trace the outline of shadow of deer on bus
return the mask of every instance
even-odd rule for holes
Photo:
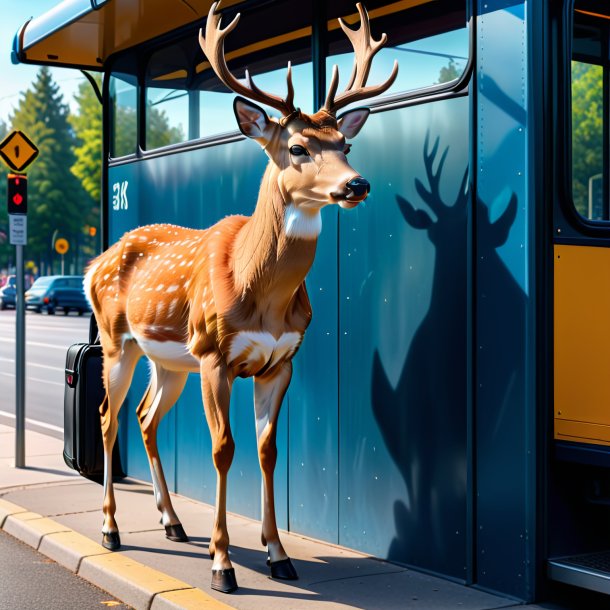
[[[439,140],[430,149],[428,136],[425,144],[424,157],[428,186],[416,179],[416,191],[432,213],[416,207],[400,195],[396,197],[403,218],[412,228],[427,232],[436,254],[429,308],[413,337],[397,383],[393,387],[377,350],[373,357],[371,392],[371,405],[389,454],[399,470],[406,487],[406,497],[395,501],[394,510],[396,533],[388,550],[387,559],[436,571],[443,571],[457,540],[466,541],[466,522],[456,529],[456,519],[446,519],[454,511],[463,511],[468,492],[468,428],[467,405],[468,386],[472,379],[467,360],[467,345],[474,333],[481,332],[480,321],[470,322],[467,305],[468,275],[467,239],[455,239],[456,231],[463,231],[467,226],[468,205],[472,198],[468,190],[468,169],[464,174],[454,201],[446,203],[440,193],[440,182],[449,147],[438,158]],[[483,272],[495,282],[493,294],[482,295],[487,311],[494,311],[496,320],[504,320],[503,312],[523,311],[524,293],[497,253],[497,249],[505,243],[517,214],[517,196],[513,192],[502,213],[492,222],[487,204],[477,199],[475,208],[477,244],[476,256],[486,261]],[[508,325],[503,329],[496,329],[496,334],[506,337],[506,352],[498,365],[495,383],[507,397],[506,404],[513,402],[508,396],[524,376],[523,363],[516,352],[518,344],[509,337],[513,327]]]

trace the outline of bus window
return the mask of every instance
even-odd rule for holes
[[[610,27],[610,11],[594,0],[576,0],[574,4],[571,68],[571,117],[572,195],[574,204],[580,215],[589,220],[609,220],[608,160],[608,119],[609,105],[608,98],[609,60],[608,43]]]
[[[110,153],[113,158],[135,154],[137,147],[137,81],[135,76],[118,72],[113,72],[110,77],[109,90],[111,105],[111,138]]]
[[[233,93],[224,88],[215,78],[208,89],[200,92],[200,115],[201,137],[209,137],[222,132],[235,131],[236,125],[232,103]],[[282,96],[286,93],[286,69],[287,63],[280,60],[271,64],[281,66],[276,69],[268,70],[269,62],[262,69],[267,68],[268,71],[262,72],[257,71],[257,65],[254,61],[248,67],[256,85],[264,90]],[[292,80],[295,91],[295,105],[307,112],[312,111],[312,92],[313,82],[311,62],[292,66]],[[235,73],[239,78],[243,78],[243,70],[236,69]],[[279,111],[268,109],[269,114],[276,117]],[[215,82],[219,87],[213,88]]]
[[[146,133],[145,140],[147,150],[181,142],[199,137],[198,130],[189,125],[189,112],[188,69],[189,65],[188,54],[188,48],[194,46],[181,43],[172,45],[153,54],[148,62],[146,74]]]
[[[444,0],[425,2],[406,8],[404,2],[382,2],[366,1],[373,36],[377,41],[383,32],[387,34],[388,42],[375,57],[368,81],[371,85],[383,82],[391,71],[395,58],[400,63],[397,80],[384,95],[398,94],[458,80],[465,71],[469,56],[469,31],[467,27],[466,1]],[[343,21],[356,28],[359,23],[358,13],[354,11],[353,2],[342,0],[329,6],[329,56],[326,63],[327,79],[331,77],[333,65],[338,64],[340,77],[339,92],[343,89],[351,73],[353,61],[351,45],[337,23],[337,17],[343,17]]]
[[[227,90],[210,67],[199,45],[196,30],[179,41],[154,52],[147,63],[146,74],[146,129],[145,148],[149,150],[200,138],[208,138],[237,131],[233,108],[234,93]],[[286,67],[289,60],[292,64],[292,76],[295,92],[295,104],[306,111],[312,111],[311,18],[311,4],[304,1],[299,3],[299,11],[294,11],[294,3],[287,0],[281,0],[252,11],[242,10],[239,26],[225,40],[226,57],[229,68],[237,78],[242,79],[247,68],[258,86],[277,95],[286,95]],[[225,27],[235,15],[229,11],[223,15],[221,27]],[[276,116],[278,111],[270,110]]]

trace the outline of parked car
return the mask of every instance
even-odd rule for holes
[[[32,309],[39,313],[45,311],[50,315],[55,314],[56,310],[61,309],[66,316],[71,309],[77,311],[79,315],[91,310],[83,289],[83,276],[63,276],[46,276],[38,278],[25,294],[26,309]]]
[[[13,275],[9,275],[6,282],[0,289],[0,310],[4,310],[10,307],[16,307],[16,277]]]

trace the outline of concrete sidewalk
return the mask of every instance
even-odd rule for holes
[[[361,609],[488,610],[518,605],[513,601],[426,575],[335,546],[309,540],[294,534],[283,533],[283,542],[300,576],[298,582],[271,581],[265,561],[266,554],[260,544],[260,523],[229,514],[232,556],[240,589],[232,595],[219,594],[210,590],[211,564],[207,549],[213,521],[213,507],[177,495],[173,496],[174,506],[190,538],[189,543],[176,543],[166,540],[149,484],[129,479],[116,485],[117,519],[121,532],[122,549],[114,554],[100,546],[102,487],[75,474],[65,466],[62,457],[63,441],[30,430],[26,432],[26,469],[14,469],[14,429],[0,424],[0,527],[81,576],[137,609],[190,608],[236,608],[240,610]]]

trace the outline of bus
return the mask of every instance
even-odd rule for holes
[[[370,197],[355,210],[325,209],[315,263],[306,281],[315,316],[295,361],[293,379],[281,413],[275,504],[280,527],[523,601],[542,600],[562,582],[610,594],[610,384],[606,383],[610,359],[610,8],[593,0],[367,0],[373,34],[387,33],[388,43],[376,58],[370,82],[384,81],[397,58],[399,77],[386,93],[368,101],[372,114],[353,144],[349,160],[371,183]],[[197,44],[211,4],[210,0],[64,0],[53,10],[25,23],[14,38],[13,61],[67,67],[103,74],[103,247],[108,247],[129,230],[152,222],[205,228],[227,215],[253,212],[266,159],[238,130],[232,111],[232,95],[219,81]],[[292,62],[296,104],[308,113],[322,107],[334,63],[345,86],[353,55],[336,19],[357,23],[357,7],[345,0],[223,0],[223,24],[240,12],[241,24],[226,41],[226,58],[233,73],[242,78],[246,67],[262,89],[284,94],[286,62]],[[176,408],[162,421],[159,438],[170,490],[205,502],[214,502],[215,480],[197,376],[192,374]],[[255,518],[261,517],[260,478],[251,410],[252,381],[236,381],[230,417],[237,448],[229,479],[228,510]],[[147,382],[142,363],[121,415],[120,440],[124,468],[131,477],[151,480],[134,410]]]

